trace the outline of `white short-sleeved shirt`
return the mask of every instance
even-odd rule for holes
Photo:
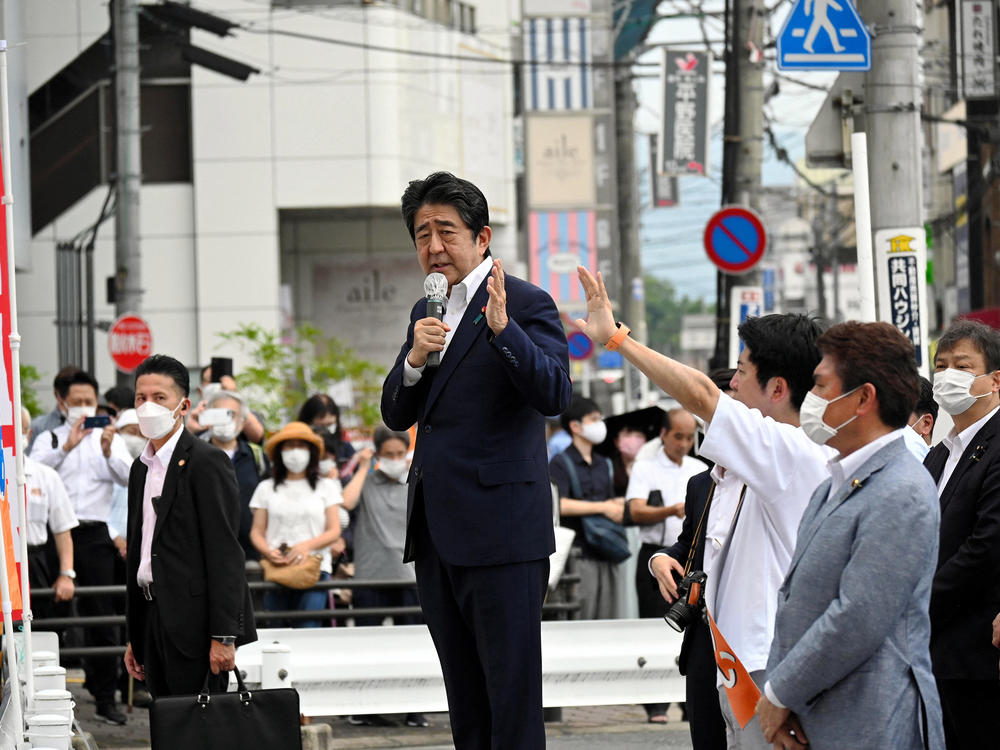
[[[646,499],[653,490],[660,490],[664,507],[685,502],[687,483],[690,478],[705,471],[708,467],[702,460],[684,455],[681,462],[677,464],[666,455],[662,447],[652,458],[636,461],[633,465],[626,493],[626,499],[642,498]],[[657,523],[640,526],[639,534],[641,542],[664,547],[673,543],[680,534],[683,522],[681,517],[671,516]]]
[[[339,480],[322,477],[317,481],[315,490],[311,488],[307,480],[287,480],[275,488],[273,479],[266,479],[258,484],[250,503],[251,509],[262,509],[268,511],[265,538],[270,547],[278,548],[284,543],[289,547],[320,535],[325,531],[325,512],[328,507],[342,504],[341,486]],[[332,564],[328,547],[321,551],[323,558],[321,568],[324,572],[332,573]]]
[[[800,518],[815,488],[829,476],[827,461],[838,454],[832,449],[815,444],[800,427],[776,421],[722,394],[699,452],[726,469],[722,503],[718,487],[710,509],[707,533],[722,533],[730,527],[743,483],[748,486],[737,525],[724,559],[713,556],[714,575],[709,576],[705,597],[720,630],[748,671],[765,669],[772,638],[778,593],[794,551]]]
[[[27,496],[27,545],[41,545],[47,541],[49,529],[55,534],[69,530],[79,525],[70,500],[62,481],[55,470],[25,456],[24,462]]]

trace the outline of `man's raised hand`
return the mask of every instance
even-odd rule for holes
[[[588,314],[586,321],[579,319],[574,322],[592,341],[599,345],[604,345],[615,333],[617,329],[610,300],[601,273],[597,273],[596,278],[584,266],[578,266],[578,276],[586,297]]]

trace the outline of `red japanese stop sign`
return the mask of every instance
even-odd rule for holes
[[[109,352],[118,369],[126,373],[132,373],[152,352],[152,338],[149,326],[145,320],[137,316],[131,315],[126,315],[117,319],[110,329],[108,339]]]

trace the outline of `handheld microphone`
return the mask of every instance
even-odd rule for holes
[[[427,302],[426,315],[442,321],[447,301],[448,282],[443,274],[435,272],[430,274],[425,278],[423,286]],[[441,351],[434,351],[429,353],[426,364],[427,368],[437,368],[440,364]]]

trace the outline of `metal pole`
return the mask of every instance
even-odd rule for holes
[[[615,79],[617,184],[619,237],[621,260],[620,298],[622,302],[622,319],[632,326],[634,339],[646,344],[645,306],[638,224],[639,204],[635,160],[634,116],[637,107],[637,100],[633,89],[631,67],[623,65],[618,67]],[[641,381],[644,377],[633,365],[626,363],[624,367],[624,391],[626,412],[638,407],[639,398],[637,392],[641,390]]]
[[[139,220],[141,177],[140,68],[139,49],[138,10],[136,0],[116,0],[112,4],[115,51],[116,127],[117,164],[116,169],[117,202],[116,221],[116,265],[119,287],[117,291],[116,314],[120,316],[129,313],[137,314],[141,311],[142,289]],[[126,384],[131,380],[127,374],[118,372],[118,384]]]
[[[21,424],[22,395],[19,371],[20,363],[20,337],[17,323],[14,217],[11,171],[10,129],[7,70],[7,40],[0,40],[0,139],[3,191],[8,272],[8,288],[10,311],[11,381],[13,385],[14,437],[14,449],[16,480],[15,502],[20,503],[18,510],[22,519],[27,516],[23,456],[24,445]],[[9,688],[11,692],[11,708],[20,718],[22,705],[12,617],[12,606],[6,573],[7,565],[4,535],[14,529],[4,529],[0,523],[0,568],[3,572],[0,578],[4,632],[10,639],[10,646],[7,650]],[[32,698],[34,690],[31,662],[31,621],[30,598],[27,582],[28,572],[26,534],[22,532],[20,548],[22,559],[21,577],[22,601],[22,616],[27,696]],[[24,746],[22,734],[14,741],[18,750]],[[23,717],[18,723],[23,727]]]
[[[874,32],[872,40],[872,68],[865,76],[865,122],[868,144],[871,193],[879,198],[871,204],[872,231],[876,233],[883,229],[923,226],[922,175],[921,85],[920,80],[921,10],[912,0],[862,0],[863,20]],[[918,274],[923,275],[926,269],[920,268]],[[920,304],[927,303],[925,294]]]
[[[865,133],[853,133],[851,138],[857,257],[858,264],[857,271],[860,294],[860,304],[859,319],[863,322],[872,322],[876,320],[876,294],[874,276],[873,244],[868,161],[867,137]]]

